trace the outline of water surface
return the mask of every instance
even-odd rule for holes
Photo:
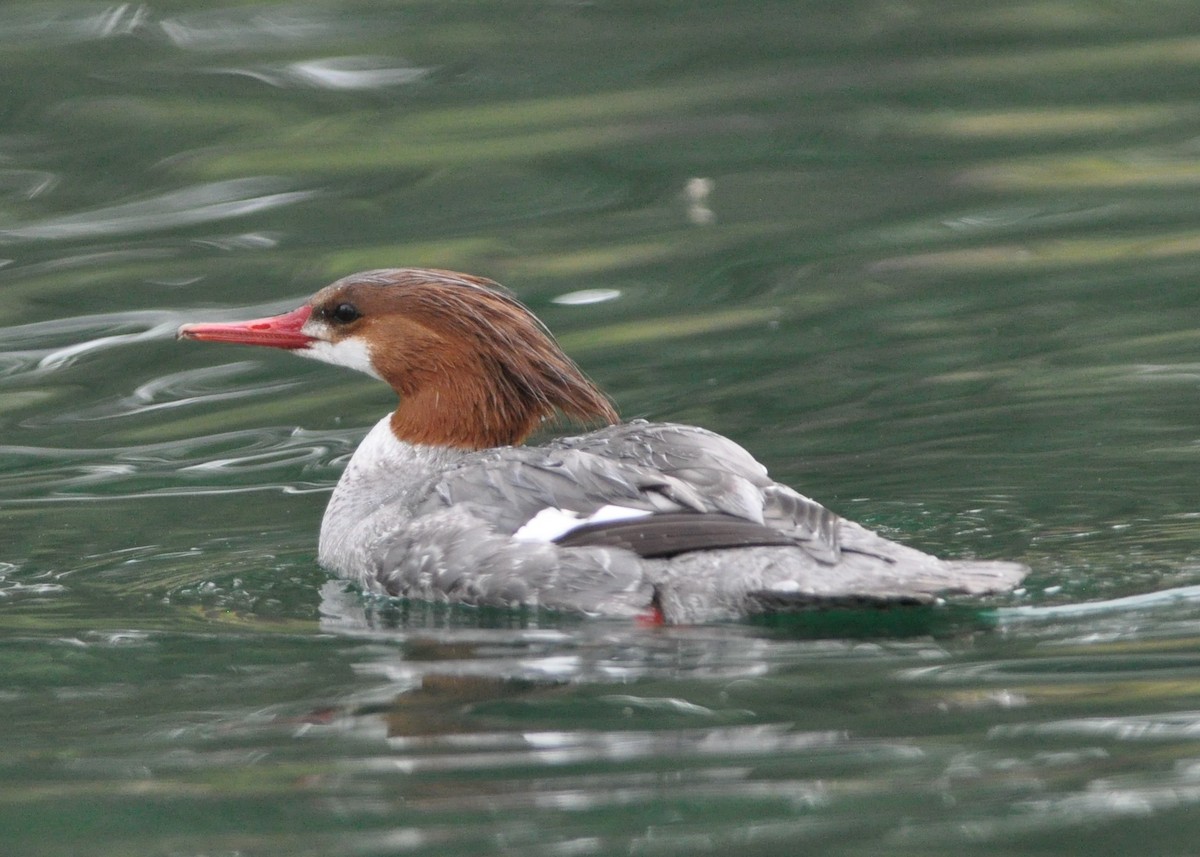
[[[1087,3],[848,2],[829,10],[797,3],[251,3],[221,7],[187,1],[158,4],[41,3],[0,6],[0,67],[11,84],[0,100],[0,540],[0,825],[7,853],[36,855],[635,854],[998,854],[1191,853],[1200,791],[1200,509],[1196,501],[1200,367],[1194,278],[1200,253],[1198,40],[1189,3],[1140,8]],[[374,381],[281,354],[174,341],[178,324],[282,312],[331,279],[368,267],[446,266],[500,279],[539,313],[627,416],[700,423],[746,444],[784,481],[892,537],[943,555],[1022,559],[1035,569],[1024,591],[996,601],[900,615],[842,613],[785,622],[655,630],[607,620],[368,602],[315,566],[319,514],[348,454],[393,398]]]

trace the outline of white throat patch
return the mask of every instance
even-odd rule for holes
[[[328,334],[328,328],[324,325],[310,323],[304,326],[303,332],[318,338],[308,348],[295,349],[294,354],[357,370],[377,379],[383,380],[373,365],[368,343],[359,337],[349,337],[336,342],[328,341],[322,337]]]

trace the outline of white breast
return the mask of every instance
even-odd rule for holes
[[[351,578],[359,578],[368,566],[367,550],[382,534],[403,524],[406,506],[405,495],[415,486],[424,485],[434,474],[444,471],[456,454],[453,450],[401,443],[392,432],[389,413],[374,426],[359,445],[334,489],[322,520],[318,559],[321,564]]]

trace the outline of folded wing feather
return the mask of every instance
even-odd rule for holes
[[[696,427],[633,421],[584,436],[557,440],[544,447],[489,450],[466,458],[431,486],[419,511],[430,512],[451,506],[464,507],[502,533],[513,535],[544,509],[562,510],[585,518],[610,504],[651,512],[662,520],[611,524],[627,534],[649,527],[656,544],[693,545],[692,550],[748,544],[799,544],[821,562],[835,562],[839,555],[838,516],[817,503],[770,479],[764,467],[742,448],[726,438]],[[596,544],[605,544],[601,524],[593,524],[589,534]],[[706,544],[705,528],[715,531]],[[739,521],[756,525],[754,529],[739,525]],[[655,548],[669,554],[673,548]]]

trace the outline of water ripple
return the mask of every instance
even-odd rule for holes
[[[254,177],[201,184],[142,200],[49,219],[24,226],[0,230],[0,242],[22,240],[62,240],[150,232],[244,216],[306,200],[314,196],[316,191],[285,191],[282,180],[269,177]]]
[[[27,372],[50,372],[72,366],[80,356],[150,341],[174,339],[179,326],[191,317],[186,312],[173,310],[134,310],[70,317],[0,328],[0,378]],[[276,312],[285,307],[292,308],[296,301],[286,301],[228,310],[212,310],[206,314],[215,321]],[[163,379],[161,388],[156,388],[157,382],[149,382],[148,388],[155,397],[172,388],[184,390],[204,373],[198,373],[185,382],[177,374]],[[217,369],[213,374],[220,375],[223,370]]]
[[[127,447],[67,448],[9,445],[0,447],[0,461],[38,463],[14,467],[5,482],[5,502],[42,503],[70,500],[109,500],[141,497],[241,493],[251,491],[302,493],[329,490],[338,472],[334,463],[355,446],[361,433],[358,429],[315,432],[277,427],[268,429],[245,430],[193,437],[181,440]],[[253,474],[251,483],[238,483],[237,476]],[[266,479],[268,472],[286,477],[279,482]],[[296,480],[297,474],[308,475],[310,479]]]
[[[1093,739],[1109,739],[1121,741],[1193,741],[1200,737],[1200,711],[1183,711],[1145,716],[1087,717],[1031,723],[1008,724],[991,728],[988,732],[988,738],[1011,737],[1037,735],[1072,736]]]
[[[129,344],[173,336],[182,318],[181,314],[164,311],[147,310],[73,317],[0,328],[0,378],[28,371],[52,371],[70,365],[81,355]],[[102,335],[79,341],[80,335],[102,331]],[[76,340],[66,345],[57,345],[64,339]]]
[[[1006,623],[1015,623],[1044,620],[1075,619],[1082,620],[1107,614],[1160,609],[1164,607],[1190,607],[1200,600],[1200,585],[1173,588],[1100,601],[1044,606],[1025,606],[1000,609],[997,614]]]
[[[347,17],[296,8],[255,5],[247,8],[213,10],[163,19],[158,25],[170,42],[179,48],[222,52],[275,47],[329,38],[349,29]]]
[[[14,563],[0,562],[0,602],[17,598],[41,597],[64,594],[68,589],[60,583],[52,581],[47,573],[40,573],[28,580],[20,579],[20,567]]]
[[[143,341],[162,338],[169,334],[173,335],[177,327],[173,321],[158,324],[146,330],[134,333],[108,335],[56,349],[42,357],[37,364],[38,370],[53,370],[72,364],[79,356],[102,350]]]
[[[32,43],[47,45],[65,44],[106,39],[131,34],[146,24],[149,14],[146,4],[121,3],[98,10],[96,6],[61,6],[57,8],[52,4],[39,4],[35,7],[22,8],[17,6],[5,11],[0,20],[0,39],[3,43],[25,45]]]
[[[60,182],[60,176],[55,173],[43,170],[21,169],[0,170],[0,190],[11,191],[24,198],[31,199],[55,187]]]
[[[782,724],[761,724],[733,727],[711,727],[662,731],[623,731],[601,732],[575,731],[533,732],[502,736],[511,746],[503,748],[491,746],[464,753],[455,740],[445,742],[445,749],[458,752],[431,754],[430,750],[444,743],[440,738],[396,736],[389,739],[390,748],[420,750],[421,754],[402,761],[408,771],[464,771],[532,764],[543,765],[583,764],[609,760],[628,761],[666,756],[692,759],[733,756],[752,757],[836,747],[850,743],[849,735],[840,731],[797,732]],[[391,757],[373,757],[348,763],[348,768],[360,771],[394,771],[399,760]]]
[[[156,411],[196,404],[256,397],[293,388],[301,382],[294,381],[254,384],[245,384],[229,387],[225,383],[243,376],[258,368],[259,364],[251,361],[240,362],[175,372],[158,377],[137,387],[131,394],[114,398],[89,407],[68,411],[62,411],[24,421],[21,425],[29,427],[41,425],[92,421],[137,416]]]
[[[276,87],[292,87],[299,86],[339,91],[370,90],[414,83],[427,77],[432,70],[428,68],[395,65],[388,58],[367,56],[349,56],[317,59],[283,65],[257,68],[223,68],[213,70],[218,73],[248,77]]]

